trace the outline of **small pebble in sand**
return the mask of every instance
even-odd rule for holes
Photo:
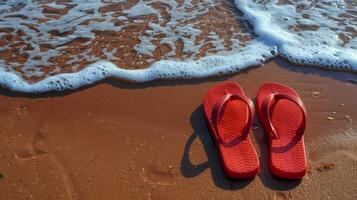
[[[344,106],[345,104],[344,103],[340,103],[340,106]]]
[[[334,115],[337,113],[334,111],[332,112],[330,113]]]
[[[173,166],[171,165],[168,166],[169,169],[173,169]]]
[[[320,172],[327,171],[332,169],[335,168],[336,165],[334,163],[330,162],[326,163],[321,163],[320,166],[319,166],[315,169]]]
[[[350,119],[350,116],[349,115],[345,115],[346,120],[347,119]]]
[[[329,120],[333,120],[335,118],[328,116],[327,119]]]
[[[312,91],[312,97],[316,97],[314,98],[319,97],[320,97],[323,91],[323,89],[318,87],[317,88],[313,88]]]

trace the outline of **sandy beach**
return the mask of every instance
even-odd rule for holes
[[[145,84],[132,84],[114,80],[105,80],[93,86],[74,91],[39,95],[18,93],[2,89],[0,97],[0,135],[1,139],[0,152],[0,199],[246,199],[357,199],[357,149],[356,145],[357,135],[357,112],[355,99],[357,99],[356,75],[344,72],[326,71],[310,67],[293,66],[280,59],[276,59],[263,66],[251,68],[235,75],[194,80],[158,81]],[[308,112],[307,128],[305,134],[305,140],[308,163],[308,174],[300,181],[287,181],[273,177],[268,169],[267,139],[257,120],[255,120],[251,138],[258,153],[261,165],[259,175],[254,180],[231,180],[224,175],[215,148],[204,120],[201,106],[203,97],[208,88],[224,80],[237,81],[243,88],[247,96],[254,99],[260,85],[268,81],[280,82],[293,88],[300,94]]]
[[[141,1],[137,0],[119,1],[70,1],[25,1],[0,3],[0,75],[15,73],[20,77],[11,83],[9,76],[0,78],[0,199],[8,200],[29,199],[49,200],[140,199],[308,199],[357,199],[357,74],[353,59],[339,59],[346,55],[353,55],[357,33],[355,27],[355,3],[347,1],[340,14],[335,17],[337,7],[327,2],[315,2],[308,6],[298,1],[277,1],[276,6],[267,1],[259,1],[260,5],[250,10],[271,14],[274,27],[286,27],[279,30],[265,30],[263,25],[255,29],[253,21],[258,21],[253,12],[249,24],[242,9],[237,9],[237,1],[212,0],[208,1]],[[230,180],[223,172],[216,148],[204,119],[202,107],[203,98],[209,88],[225,80],[236,81],[241,85],[246,95],[254,101],[261,84],[272,81],[285,84],[298,92],[307,109],[307,127],[304,135],[309,173],[300,181],[289,181],[277,178],[270,173],[268,161],[268,140],[256,116],[250,137],[259,156],[260,172],[253,180]],[[158,68],[159,78],[168,79],[141,83],[127,82],[126,76],[115,76],[122,79],[106,79],[80,89],[46,93],[22,93],[5,89],[18,83],[18,91],[34,92],[26,82],[33,83],[64,73],[78,72],[90,64],[101,60],[110,61],[122,71],[144,69],[161,60],[177,61],[178,70],[167,62],[164,68]],[[320,68],[290,64],[284,58],[296,63],[318,64]],[[319,28],[324,28],[323,35],[333,32],[336,36],[323,38],[318,35]],[[190,71],[187,63],[195,64],[202,70]],[[184,75],[192,80],[181,80],[175,70]],[[205,59],[198,59],[213,55],[219,55],[219,59]],[[302,47],[303,51],[288,47],[292,44]],[[79,77],[87,80],[82,85],[90,85],[89,77]],[[214,73],[213,69],[223,66],[224,70]],[[201,73],[216,76],[201,78]],[[145,79],[156,73],[147,73]],[[68,89],[68,84],[58,88]],[[337,69],[329,71],[321,67]],[[312,51],[313,55],[301,54]],[[169,80],[170,75],[178,79]],[[278,31],[278,37],[271,32]],[[308,55],[311,59],[305,59],[304,55]],[[278,17],[280,10],[283,18]]]

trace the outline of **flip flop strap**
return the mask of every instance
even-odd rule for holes
[[[281,99],[285,99],[290,100],[290,101],[295,103],[299,107],[303,114],[304,121],[306,121],[306,111],[305,107],[303,103],[299,97],[288,94],[278,93],[271,93],[265,97],[262,103],[262,110],[264,117],[263,117],[267,130],[268,133],[272,139],[279,139],[279,136],[271,121],[270,114],[271,110],[270,109],[272,105],[273,102]],[[306,125],[306,123],[303,123],[303,126],[301,131],[299,131],[299,138],[303,136]]]
[[[254,114],[254,105],[252,101],[247,97],[243,95],[238,93],[237,94],[233,94],[227,93],[229,94],[224,95],[217,100],[214,104],[212,112],[212,120],[215,138],[216,140],[222,144],[228,145],[230,144],[234,144],[239,140],[244,139],[247,137],[253,122]],[[242,100],[247,106],[249,111],[248,120],[247,126],[245,127],[241,136],[228,143],[226,142],[221,134],[219,134],[219,129],[218,125],[223,116],[223,111],[228,102],[234,100]]]

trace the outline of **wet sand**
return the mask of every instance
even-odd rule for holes
[[[356,100],[357,96],[357,75],[341,72],[325,71],[309,67],[296,67],[277,59],[261,67],[256,67],[235,75],[190,81],[157,81],[145,84],[130,84],[112,80],[103,81],[91,87],[69,92],[32,95],[16,93],[0,89],[0,157],[0,199],[204,199],[357,199],[357,122]],[[249,97],[254,98],[260,85],[268,81],[275,81],[289,85],[300,94],[308,112],[308,125],[305,134],[305,141],[309,168],[307,176],[302,181],[286,181],[274,177],[269,173],[267,155],[267,140],[259,124],[256,120],[251,136],[260,157],[261,171],[254,180],[230,180],[223,174],[216,151],[203,118],[201,105],[203,97],[208,88],[225,79],[239,82]]]

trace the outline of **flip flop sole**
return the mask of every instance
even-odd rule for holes
[[[215,102],[220,98],[228,93],[231,94],[237,94],[244,95],[242,88],[237,83],[231,82],[225,82],[213,86],[207,93],[204,99],[203,107],[205,118],[214,140],[219,153],[223,168],[227,176],[238,179],[242,179],[254,177],[259,172],[259,163],[257,154],[250,140],[249,136],[239,142],[233,146],[228,147],[219,142],[214,135],[214,130],[212,118],[212,113]],[[237,100],[233,100],[227,103],[224,109],[222,117],[219,123],[220,132],[224,133],[223,137],[228,140],[232,140],[240,136],[247,125],[248,117],[249,113],[247,104],[238,99]]]
[[[270,115],[271,123],[279,136],[279,139],[273,139],[269,136],[270,144],[269,152],[270,156],[270,169],[273,174],[279,177],[287,179],[301,179],[306,174],[307,168],[304,143],[303,132],[306,125],[306,120],[301,108],[295,103],[288,99],[279,99],[270,109]],[[257,109],[259,119],[266,131],[269,130],[269,126],[265,121],[264,111],[262,109],[264,98],[271,94],[277,93],[290,95],[300,99],[299,95],[292,89],[281,84],[275,83],[268,83],[261,86],[256,99]]]

